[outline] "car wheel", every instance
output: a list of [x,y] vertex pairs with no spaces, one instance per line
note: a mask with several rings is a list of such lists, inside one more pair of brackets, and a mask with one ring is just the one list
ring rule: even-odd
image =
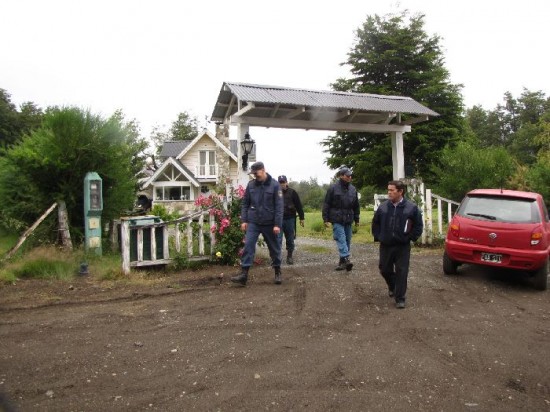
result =
[[545,263],[541,268],[534,272],[534,285],[537,290],[546,290],[547,288],[548,270],[549,269],[548,258]]
[[457,268],[459,265],[459,263],[451,259],[446,252],[444,252],[443,259],[443,271],[445,275],[453,275],[457,274]]

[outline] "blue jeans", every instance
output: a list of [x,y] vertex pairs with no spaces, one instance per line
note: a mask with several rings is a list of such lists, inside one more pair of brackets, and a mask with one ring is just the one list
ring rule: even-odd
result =
[[282,229],[278,236],[279,245],[282,250],[282,245],[283,233],[286,241],[286,250],[292,252],[295,248],[294,240],[295,238],[296,216],[291,218],[284,218],[281,230]]
[[344,258],[350,255],[351,242],[352,234],[352,228],[351,224],[346,224],[332,223],[333,233],[333,238],[337,244],[340,258]]
[[272,266],[276,267],[281,265],[281,253],[280,244],[276,236],[273,232],[273,225],[258,225],[254,223],[248,223],[248,227],[245,236],[245,243],[243,253],[241,260],[241,267],[249,267],[253,265],[257,241],[261,233],[268,247],[271,260],[272,260]]

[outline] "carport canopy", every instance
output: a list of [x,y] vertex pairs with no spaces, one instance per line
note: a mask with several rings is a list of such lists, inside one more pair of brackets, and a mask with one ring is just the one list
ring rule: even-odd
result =
[[[224,82],[219,93],[211,118],[212,121],[237,126],[239,142],[243,139],[250,126],[296,129],[378,133],[390,133],[392,144],[393,179],[405,178],[404,169],[403,133],[410,132],[412,124],[424,121],[439,114],[408,97],[332,91],[321,91],[251,84]],[[239,163],[242,157],[241,145],[237,144]]]

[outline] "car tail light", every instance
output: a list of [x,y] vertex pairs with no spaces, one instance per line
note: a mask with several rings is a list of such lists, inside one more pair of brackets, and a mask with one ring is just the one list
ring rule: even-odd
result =
[[534,230],[531,235],[531,245],[534,246],[539,244],[543,238],[543,234],[540,230],[540,228],[538,228]]
[[452,222],[449,228],[450,228],[450,231],[451,235],[458,238],[459,237],[460,227],[458,223],[456,222]]

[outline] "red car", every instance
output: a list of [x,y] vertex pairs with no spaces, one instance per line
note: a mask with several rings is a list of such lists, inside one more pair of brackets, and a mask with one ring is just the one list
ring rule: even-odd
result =
[[547,289],[548,264],[550,245],[550,222],[547,208],[541,195],[537,193],[497,189],[476,189],[466,194],[450,223],[445,241],[445,251],[443,257],[443,270],[446,275],[456,274],[458,265],[466,263],[526,271],[533,277],[535,289],[543,290]]

